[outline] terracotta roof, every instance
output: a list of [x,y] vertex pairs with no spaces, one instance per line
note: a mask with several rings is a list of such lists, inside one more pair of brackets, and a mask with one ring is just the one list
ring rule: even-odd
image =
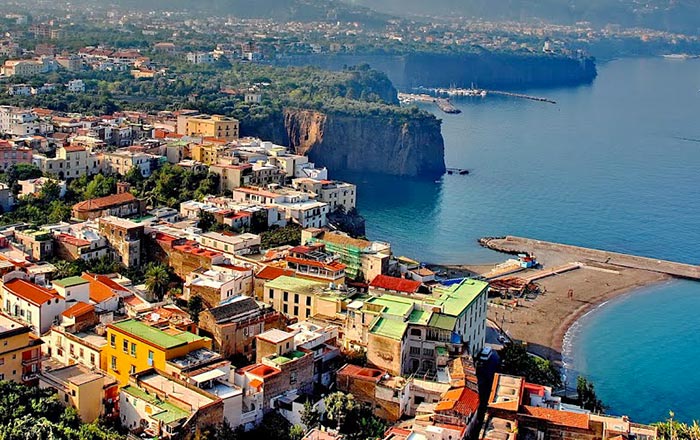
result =
[[281,276],[289,276],[293,277],[296,273],[294,271],[272,266],[265,266],[261,271],[257,273],[255,277],[258,279],[269,280],[273,280]]
[[86,212],[100,210],[117,205],[121,205],[133,202],[138,199],[130,193],[126,192],[124,193],[111,195],[105,197],[87,200],[73,205],[73,210]]
[[90,242],[86,240],[78,238],[68,234],[62,233],[57,236],[57,240],[76,246],[81,247],[90,245]]
[[436,411],[452,411],[466,416],[474,413],[478,410],[479,404],[479,397],[476,392],[468,388],[457,388],[450,390],[443,395],[440,402],[436,406]]
[[375,382],[379,382],[385,374],[382,370],[366,367],[362,367],[351,364],[347,364],[339,370],[338,369],[337,375],[338,377],[345,376],[350,376],[359,379]]
[[370,284],[370,287],[394,291],[409,293],[414,293],[418,291],[422,283],[416,281],[383,275],[379,275],[374,278]]
[[81,146],[71,145],[64,147],[64,148],[66,152],[71,152],[86,151],[86,148]]
[[259,389],[262,384],[263,386],[263,382],[257,379],[253,379],[249,384],[250,386],[254,388]]
[[89,313],[94,312],[95,308],[91,305],[83,302],[77,302],[77,303],[63,312],[62,315],[69,318],[73,318],[85,315]]
[[90,282],[90,300],[99,303],[103,302],[117,295],[116,292],[129,292],[129,290],[123,286],[117,283],[105,275],[99,275],[95,274],[85,273],[81,276]]
[[331,263],[325,263],[313,260],[296,258],[294,257],[286,257],[285,259],[286,261],[298,264],[305,265],[322,268],[334,271],[340,271],[345,269],[346,267],[345,265],[339,262],[335,261]]
[[50,290],[21,279],[15,279],[8,282],[4,283],[5,290],[9,291],[14,295],[36,305],[42,305],[53,299],[60,298],[54,290]]
[[589,429],[589,415],[567,411],[528,406],[523,406],[521,410],[521,414],[535,418],[548,421],[550,423],[561,426],[582,429]]

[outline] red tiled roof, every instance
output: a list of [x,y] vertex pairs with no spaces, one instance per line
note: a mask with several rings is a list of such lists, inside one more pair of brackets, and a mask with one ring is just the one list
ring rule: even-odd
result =
[[298,264],[312,266],[327,269],[333,271],[340,271],[345,269],[347,265],[335,261],[331,263],[324,263],[317,261],[311,260],[292,257],[286,257],[285,259],[286,261]]
[[54,290],[50,290],[21,279],[15,279],[3,284],[5,289],[14,295],[27,301],[40,306],[53,299],[60,298]]
[[57,236],[57,240],[60,241],[80,247],[86,246],[90,246],[90,242],[70,235],[68,234],[62,233]]
[[362,367],[351,364],[347,364],[339,370],[338,369],[337,376],[339,377],[346,376],[350,376],[359,379],[375,382],[379,382],[385,373],[381,370],[367,367]]
[[77,302],[77,303],[63,312],[62,315],[69,318],[73,318],[85,315],[89,313],[94,312],[95,308],[91,305],[83,302]]
[[374,278],[370,284],[370,287],[394,291],[409,293],[416,293],[420,287],[422,283],[416,281],[383,275],[379,275]]
[[291,270],[283,269],[278,267],[272,266],[265,266],[261,271],[257,273],[255,277],[258,279],[269,280],[273,280],[282,276],[294,276],[295,272]]
[[121,205],[133,202],[138,199],[130,193],[126,192],[124,193],[111,195],[105,197],[87,200],[73,205],[73,210],[88,212],[91,211],[100,210],[117,205]]
[[278,374],[281,373],[281,370],[275,368],[267,365],[261,364],[254,364],[251,369],[246,372],[248,372],[265,380],[265,379]]
[[479,398],[478,393],[466,387],[464,388],[457,388],[450,390],[443,395],[441,401],[436,406],[436,411],[453,411],[466,416],[474,413],[478,410],[479,404]]
[[548,421],[550,423],[561,426],[582,429],[589,429],[589,415],[567,411],[528,406],[523,406],[521,412],[523,414],[535,418]]
[[206,257],[211,259],[215,257],[223,255],[222,253],[208,250],[186,244],[184,245],[179,245],[173,246],[174,250],[193,255]]
[[65,147],[64,148],[66,152],[71,152],[86,151],[86,148],[81,146],[74,145],[70,145]]
[[103,302],[117,295],[116,292],[129,292],[128,289],[104,275],[100,275],[87,273],[83,273],[82,278],[90,282],[90,300],[99,303]]

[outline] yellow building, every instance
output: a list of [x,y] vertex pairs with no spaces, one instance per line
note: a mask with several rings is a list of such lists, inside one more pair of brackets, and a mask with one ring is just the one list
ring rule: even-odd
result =
[[190,136],[207,137],[212,137],[224,139],[227,141],[233,141],[239,139],[239,122],[237,119],[219,115],[199,115],[186,118],[186,135]]
[[41,373],[39,383],[40,388],[50,388],[55,390],[61,402],[76,409],[82,421],[86,423],[91,423],[101,417],[114,417],[116,413],[118,400],[118,388],[117,381],[99,370],[91,369],[79,364],[45,371]]
[[168,372],[176,370],[177,366],[169,365],[169,361],[182,357],[195,350],[204,349],[210,350],[212,346],[212,339],[171,328],[163,330],[153,327],[135,319],[131,319],[110,324],[107,329],[107,344],[102,350],[108,373],[118,380],[121,386],[128,385],[130,375],[139,372],[152,368]]
[[41,351],[40,346],[42,341],[33,335],[29,326],[0,313],[0,380],[12,381],[22,383],[34,383],[41,368]]
[[226,146],[206,144],[208,145],[197,144],[190,147],[191,157],[194,160],[202,163],[206,165],[213,165],[218,163],[218,159],[227,155],[228,149]]

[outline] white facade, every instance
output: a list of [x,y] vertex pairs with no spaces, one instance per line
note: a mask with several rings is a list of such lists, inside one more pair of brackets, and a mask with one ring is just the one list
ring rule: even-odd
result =
[[37,116],[30,112],[30,111],[8,106],[0,106],[0,132],[6,134],[18,136],[41,134],[41,125],[37,120]]
[[189,52],[187,55],[187,62],[194,64],[212,64],[214,61],[214,55],[210,52]]
[[80,93],[85,92],[85,85],[82,79],[74,79],[70,80],[67,84],[67,90],[70,92],[76,93]]
[[[3,286],[3,310],[11,316],[18,318],[31,326],[35,334],[40,335],[48,331],[52,325],[59,322],[61,313],[66,310],[66,304],[64,299],[57,295],[47,293],[46,289],[42,289],[28,282],[20,280],[19,285],[15,282],[19,280],[14,280],[10,289],[7,283]],[[37,300],[35,296],[31,294],[26,294],[27,291],[33,291],[37,289],[43,290],[43,294],[38,295],[41,299]]]

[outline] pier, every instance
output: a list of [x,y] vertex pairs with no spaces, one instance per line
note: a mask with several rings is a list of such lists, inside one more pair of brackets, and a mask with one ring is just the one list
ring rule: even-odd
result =
[[448,114],[458,114],[462,111],[454,106],[448,98],[438,98],[425,94],[420,94],[398,93],[398,98],[401,103],[406,104],[414,103],[418,102],[423,103],[434,103],[439,109]]
[[501,91],[488,91],[489,94],[499,95],[504,96],[530,100],[535,101],[548,103],[552,104],[556,104],[556,101],[550,99],[545,97],[541,97],[509,92]]
[[586,264],[595,263],[611,266],[654,272],[691,280],[700,280],[700,266],[626,254],[569,245],[513,236],[493,238],[483,238],[478,241],[484,247],[501,252],[512,254],[524,253],[539,258],[543,255],[547,255],[551,261],[559,260],[562,264],[574,261]]

